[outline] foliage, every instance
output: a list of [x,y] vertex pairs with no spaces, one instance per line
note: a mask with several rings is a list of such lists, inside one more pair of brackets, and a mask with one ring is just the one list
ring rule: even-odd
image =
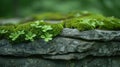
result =
[[47,42],[50,40],[52,40],[52,36],[54,35],[47,33],[43,34],[45,35],[41,35],[41,39],[42,38]]
[[[38,21],[37,21],[21,24],[9,26],[0,26],[0,37],[2,38],[6,38],[11,40],[15,42],[31,41],[34,41],[36,39],[42,39],[40,38],[44,39],[44,41],[48,42],[49,41],[53,39],[51,38],[57,35],[62,31],[63,27],[61,23],[59,24],[52,24],[45,22],[42,20]],[[56,28],[59,30],[55,31],[57,30],[52,28]]]
[[[44,41],[49,42],[47,41],[52,40],[52,34],[51,34],[47,31],[52,31],[53,28],[49,25],[40,25],[40,22],[45,22],[42,20],[38,21],[34,22],[36,23],[31,24],[31,26],[41,30],[42,34],[40,37],[44,39]],[[34,34],[30,34],[35,36],[37,35]],[[33,41],[33,38],[30,39]]]
[[76,28],[81,31],[86,30],[98,29],[109,30],[120,30],[120,19],[119,19],[112,17],[105,17],[101,15],[88,15],[90,16],[79,17],[65,20],[64,23],[65,23],[65,27],[70,28]]
[[8,32],[7,30],[0,30],[0,34],[4,34]]
[[10,39],[11,37],[12,41],[15,41],[20,35],[25,34],[24,30],[20,31],[18,31],[10,34],[9,37]]
[[42,31],[44,32],[48,32],[46,31],[52,30],[52,27],[47,25],[43,25],[45,26],[42,26]]
[[26,40],[34,41],[34,37],[37,36],[37,35],[31,32],[29,32],[24,36],[26,36],[25,39]]
[[40,22],[45,22],[42,20],[40,21],[35,21],[35,23],[31,24],[31,26],[37,28],[41,28],[43,26],[40,26]]
[[43,20],[41,20],[25,23],[16,25],[4,26],[0,26],[0,37],[2,38],[6,38],[12,40],[13,42],[17,41],[19,42],[30,41],[34,41],[36,39],[45,39],[43,40],[47,42],[53,39],[53,37],[54,37],[60,34],[64,27],[65,28],[75,28],[79,30],[79,31],[90,30],[96,29],[109,30],[120,30],[120,19],[119,19],[112,17],[106,17],[102,15],[90,14],[91,15],[79,16],[75,17],[64,20],[63,21],[63,22],[55,24],[51,23],[48,23]]

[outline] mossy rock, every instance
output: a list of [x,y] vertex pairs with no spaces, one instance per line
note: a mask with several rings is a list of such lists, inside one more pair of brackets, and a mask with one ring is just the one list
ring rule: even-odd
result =
[[[54,37],[60,34],[64,27],[65,28],[73,28],[73,29],[75,28],[79,30],[80,31],[91,30],[95,29],[108,30],[120,30],[120,19],[119,19],[112,17],[106,17],[102,15],[90,14],[88,15],[75,17],[63,20],[63,22],[52,24],[54,23],[50,23],[43,21],[41,22],[37,25],[43,26],[48,25],[46,26],[51,26],[52,28],[52,30],[48,30],[47,33],[52,34],[52,37]],[[3,39],[7,39],[11,40],[10,36],[12,33],[16,33],[16,36],[18,32],[24,31],[24,34],[22,34],[18,37],[16,38],[14,42],[23,42],[27,40],[25,38],[28,33],[29,35],[29,33],[34,35],[34,38],[32,39],[40,39],[40,36],[45,34],[46,33],[41,30],[43,29],[36,28],[31,26],[31,24],[33,24],[37,21],[33,21],[25,23],[14,25],[12,25],[0,26],[0,38]],[[7,31],[6,33],[4,32]],[[42,17],[41,19],[43,19]]]

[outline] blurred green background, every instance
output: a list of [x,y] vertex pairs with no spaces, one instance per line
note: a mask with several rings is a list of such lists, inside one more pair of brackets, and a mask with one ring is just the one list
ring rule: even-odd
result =
[[119,14],[120,10],[120,0],[0,0],[0,16],[1,18],[8,17],[22,17],[29,16],[33,14],[41,13],[46,12],[55,12],[66,13],[74,11],[89,11],[95,13],[99,13],[103,14],[107,16],[114,16],[120,18],[120,12]]

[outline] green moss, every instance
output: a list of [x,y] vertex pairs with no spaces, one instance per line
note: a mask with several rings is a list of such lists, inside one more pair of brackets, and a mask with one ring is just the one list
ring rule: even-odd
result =
[[40,19],[45,20],[60,20],[65,19],[65,15],[58,13],[42,13],[44,14],[39,14],[33,15],[33,18],[36,20],[42,20]]
[[112,30],[120,30],[120,19],[119,19],[112,17],[108,17],[103,20],[104,24],[104,25],[99,26],[99,29]]
[[94,28],[90,25],[86,23],[81,23],[81,20],[77,18],[73,18],[73,19],[66,20],[65,23],[65,27],[68,28],[76,28],[81,31],[85,30],[89,30]]
[[68,19],[64,21],[66,29],[67,28],[76,28],[81,31],[86,30],[98,29],[107,30],[120,30],[120,20],[116,18],[112,17],[105,17],[101,15],[90,15],[88,16],[80,17],[69,19]]
[[54,24],[49,23],[45,22],[47,23],[41,23],[41,25],[49,25],[54,29],[52,31],[48,31],[52,34],[54,35],[52,36],[55,36],[59,34],[61,34],[59,33],[63,30],[64,26],[63,28],[64,23],[60,23]]
[[[82,16],[76,17],[64,20],[63,21],[63,22],[55,24],[54,22],[54,24],[45,22],[43,21],[36,21],[20,24],[14,25],[4,26],[0,26],[0,38],[5,38],[17,43],[27,41],[34,41],[36,39],[40,39],[42,38],[46,41],[48,41],[52,39],[52,37],[54,37],[60,34],[64,27],[65,28],[75,28],[79,30],[79,31],[90,30],[96,29],[109,30],[120,30],[120,19],[119,19],[112,17],[105,17],[101,15],[96,15],[90,14],[92,15]],[[41,19],[43,19],[42,17]],[[44,39],[45,37],[46,39]]]
[[[43,36],[43,35],[47,34],[49,35],[47,36],[52,35],[52,37],[54,37],[59,34],[60,34],[61,30],[62,32],[63,27],[62,23],[56,24],[52,24],[44,22],[40,22],[39,25],[40,27],[41,25],[41,28],[37,28],[30,25],[33,24],[35,24],[35,22],[31,22],[22,24],[17,25],[5,26],[0,26],[0,30],[5,30],[9,32],[3,34],[1,33],[0,32],[0,37],[3,38],[4,38],[14,41],[16,43],[22,42],[27,40],[28,41],[34,41],[34,39],[40,39],[41,35]],[[49,25],[52,29],[50,31],[49,29],[44,32],[42,28],[43,25],[43,28],[46,24],[47,28]],[[20,33],[23,32],[22,34]],[[48,39],[50,39],[49,37]]]
[[85,12],[71,12],[66,14],[56,13],[48,13],[38,14],[31,16],[35,19],[33,20],[42,20],[40,19],[45,20],[62,20],[70,18],[74,18],[79,17],[91,15],[93,13]]
[[93,14],[86,11],[74,11],[76,12],[71,12],[67,14],[66,15],[67,20],[69,18],[74,18],[86,16],[92,15]]
[[1,32],[0,34],[0,38],[4,38],[8,39],[8,38],[11,32],[12,33],[14,30],[15,26],[13,25],[9,26],[0,26],[0,30],[4,30],[8,32],[3,34]]

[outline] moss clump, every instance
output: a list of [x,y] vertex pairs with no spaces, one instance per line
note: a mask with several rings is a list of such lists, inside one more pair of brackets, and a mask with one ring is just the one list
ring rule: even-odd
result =
[[63,28],[64,23],[63,22],[61,23],[53,24],[45,22],[47,23],[42,22],[44,23],[40,23],[40,25],[49,25],[53,28],[52,31],[48,31],[52,34],[54,35],[52,36],[55,36],[59,34],[60,34],[64,27]]
[[80,11],[82,12],[78,11],[74,11],[76,12],[71,12],[67,14],[66,13],[66,17],[67,19],[80,17],[92,15],[93,14],[86,11]]
[[70,18],[74,18],[78,17],[91,15],[92,13],[87,12],[83,11],[84,12],[71,12],[66,14],[54,13],[48,13],[38,14],[31,16],[35,19],[33,20],[42,20],[40,19],[47,20],[64,20]]
[[88,16],[80,17],[69,19],[68,19],[64,21],[66,29],[67,28],[76,28],[81,31],[86,30],[98,29],[107,30],[120,30],[120,20],[113,17],[105,17],[101,15],[90,15]]
[[52,39],[52,37],[54,37],[59,34],[60,34],[61,30],[62,32],[63,27],[62,23],[57,24],[53,24],[47,23],[43,21],[34,21],[36,22],[31,22],[17,25],[5,26],[0,26],[0,31],[4,30],[8,32],[2,33],[0,33],[0,37],[3,38],[4,38],[14,41],[12,42],[17,42],[17,43],[25,41],[34,41],[34,39],[38,39],[42,38],[46,41],[48,41]]
[[5,33],[0,32],[0,39],[3,38],[9,39],[8,38],[8,37],[10,34],[11,33],[12,33],[15,27],[14,25],[9,25],[11,26],[0,26],[0,31],[8,31]]
[[112,17],[109,17],[105,18],[101,21],[105,23],[104,24],[99,26],[99,29],[110,30],[120,30],[120,19],[119,19]]
[[42,13],[44,14],[39,14],[33,15],[33,18],[36,20],[42,20],[40,19],[45,20],[62,20],[66,18],[65,15],[58,13]]
[[76,28],[81,31],[85,30],[89,30],[94,28],[90,25],[86,23],[84,23],[84,21],[77,18],[73,18],[75,19],[70,19],[65,21],[65,27],[68,28]]

